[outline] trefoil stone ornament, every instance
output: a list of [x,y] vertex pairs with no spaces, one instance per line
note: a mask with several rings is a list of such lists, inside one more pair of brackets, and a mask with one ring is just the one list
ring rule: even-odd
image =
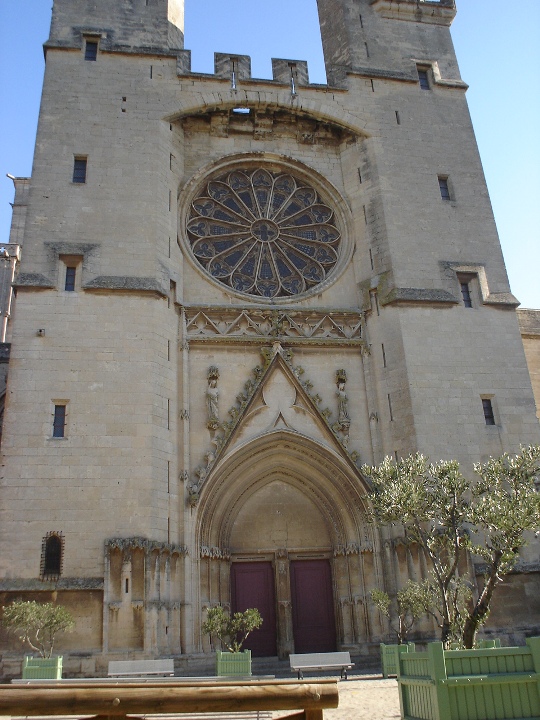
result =
[[208,387],[206,393],[207,415],[207,428],[214,431],[219,428],[219,394],[217,384],[219,377],[219,369],[215,366],[210,366],[208,373]]

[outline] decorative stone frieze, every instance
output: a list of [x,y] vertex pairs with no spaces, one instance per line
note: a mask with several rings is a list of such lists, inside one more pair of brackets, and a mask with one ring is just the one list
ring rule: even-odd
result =
[[200,558],[208,558],[214,560],[230,560],[230,550],[216,547],[201,546],[200,553]]
[[143,551],[148,554],[157,551],[161,554],[167,554],[171,555],[184,556],[188,554],[187,547],[181,545],[166,543],[155,541],[142,537],[131,537],[129,538],[110,538],[105,541],[105,550],[109,553],[114,550],[121,550],[124,552],[131,552],[138,549]]
[[283,311],[256,309],[244,309],[220,307],[210,308],[185,308],[187,333],[190,343],[218,342],[233,343],[260,342],[274,337],[282,340],[291,339],[300,344],[306,343],[320,345],[358,345],[362,343],[362,321],[360,312],[324,312],[307,310],[297,311]]

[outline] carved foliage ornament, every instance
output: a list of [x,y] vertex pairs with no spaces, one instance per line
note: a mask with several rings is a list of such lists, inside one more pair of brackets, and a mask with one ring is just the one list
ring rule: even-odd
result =
[[317,190],[288,171],[272,172],[263,168],[228,171],[216,176],[207,183],[192,202],[187,221],[187,235],[195,259],[212,278],[237,292],[264,298],[292,297],[307,292],[326,280],[338,262],[341,245],[341,235],[333,209],[322,199]]

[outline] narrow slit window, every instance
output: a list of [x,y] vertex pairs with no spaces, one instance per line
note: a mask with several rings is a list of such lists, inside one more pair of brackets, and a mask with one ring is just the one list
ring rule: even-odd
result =
[[84,57],[85,61],[96,61],[98,52],[98,42],[95,40],[86,40],[85,47],[85,53]]
[[487,398],[483,398],[482,401],[485,423],[487,425],[492,426],[496,425],[493,407],[491,399]]
[[470,282],[464,280],[460,280],[460,286],[464,307],[469,308],[473,308],[471,293]]
[[74,157],[73,175],[72,182],[78,184],[82,184],[86,183],[87,171],[87,157]]
[[442,199],[447,201],[451,200],[450,190],[448,177],[443,176],[439,176],[438,179],[439,186],[441,197]]
[[53,431],[53,437],[57,438],[61,438],[65,437],[66,411],[66,407],[65,403],[60,405],[55,405],[54,408]]
[[390,394],[387,395],[388,401],[389,411],[390,417],[390,421],[393,421],[394,419],[393,415],[393,411],[391,399]]

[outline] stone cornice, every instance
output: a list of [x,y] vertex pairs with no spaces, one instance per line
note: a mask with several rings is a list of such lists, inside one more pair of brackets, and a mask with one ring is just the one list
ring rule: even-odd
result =
[[55,284],[47,277],[39,273],[18,273],[12,286],[18,289],[30,288],[35,289],[50,289],[55,287]]
[[83,284],[83,290],[92,291],[110,291],[155,293],[163,297],[167,296],[165,289],[161,286],[157,280],[151,277],[117,276],[99,276]]
[[380,300],[381,305],[412,303],[443,304],[457,304],[458,302],[455,296],[443,289],[407,288],[392,288],[386,295],[381,295]]
[[129,537],[127,538],[110,538],[105,541],[105,547],[108,552],[112,550],[120,550],[129,552],[135,550],[141,550],[149,554],[156,551],[161,554],[165,554],[183,556],[187,555],[187,550],[186,546],[151,540],[143,537]]
[[435,1],[425,0],[371,0],[371,5],[382,17],[390,19],[396,19],[414,22],[425,23],[447,26],[451,25],[457,13],[456,5],[454,0],[439,0]]

